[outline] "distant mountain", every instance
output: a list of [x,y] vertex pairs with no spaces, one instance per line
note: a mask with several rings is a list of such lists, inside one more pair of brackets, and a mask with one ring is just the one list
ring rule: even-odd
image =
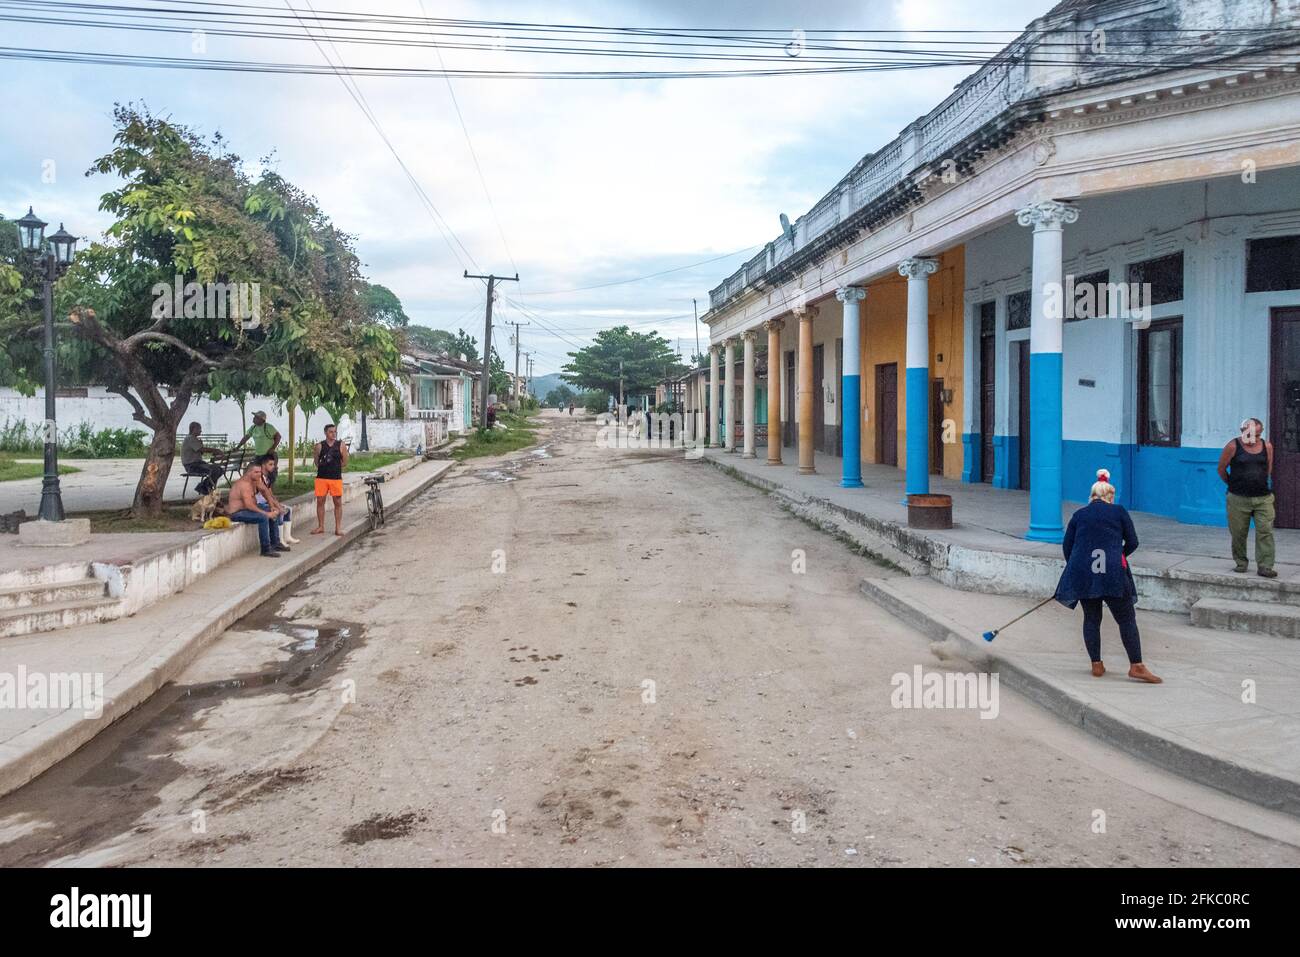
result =
[[564,383],[559,373],[554,373],[541,376],[535,376],[532,383],[532,394],[536,396],[539,400],[544,400],[546,396],[551,390],[556,388]]

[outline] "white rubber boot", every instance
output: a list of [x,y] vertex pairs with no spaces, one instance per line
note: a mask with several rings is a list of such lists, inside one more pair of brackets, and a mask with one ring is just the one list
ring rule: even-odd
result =
[[293,538],[291,533],[292,521],[285,521],[281,527],[281,541],[288,545],[292,545],[299,544],[299,540]]

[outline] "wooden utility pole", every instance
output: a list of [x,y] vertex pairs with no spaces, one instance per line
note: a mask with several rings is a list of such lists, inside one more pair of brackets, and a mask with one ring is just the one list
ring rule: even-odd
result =
[[520,386],[519,371],[520,347],[519,328],[523,325],[531,324],[525,320],[524,322],[507,322],[506,324],[511,325],[515,327],[514,340],[515,350],[514,381],[513,390],[516,401],[520,400]]
[[481,389],[480,428],[486,428],[487,418],[488,399],[490,392],[491,358],[492,352],[492,310],[496,283],[502,281],[519,281],[518,273],[513,277],[499,277],[493,274],[485,275],[471,275],[466,270],[463,278],[473,278],[488,281],[485,317],[485,327]]

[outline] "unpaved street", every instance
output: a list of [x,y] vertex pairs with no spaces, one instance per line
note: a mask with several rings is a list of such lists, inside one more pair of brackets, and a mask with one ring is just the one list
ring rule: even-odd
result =
[[251,615],[206,652],[182,681],[78,754],[0,804],[0,863],[185,864],[853,865],[1228,864],[1297,866],[1300,850],[1261,834],[1288,832],[1289,824],[1116,755],[1004,688],[995,720],[971,710],[910,710],[891,707],[891,675],[966,665],[935,658],[924,639],[859,596],[858,580],[883,570],[778,508],[767,496],[681,454],[599,450],[593,424],[548,415],[541,449],[464,464],[363,542]]

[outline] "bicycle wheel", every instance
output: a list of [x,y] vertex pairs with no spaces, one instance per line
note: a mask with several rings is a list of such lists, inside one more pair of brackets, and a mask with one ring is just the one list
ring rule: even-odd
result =
[[378,526],[383,526],[385,523],[385,517],[384,506],[380,490],[377,486],[374,490]]
[[379,511],[379,506],[376,501],[377,495],[377,490],[372,487],[367,490],[366,499],[370,530],[375,529],[382,521]]

